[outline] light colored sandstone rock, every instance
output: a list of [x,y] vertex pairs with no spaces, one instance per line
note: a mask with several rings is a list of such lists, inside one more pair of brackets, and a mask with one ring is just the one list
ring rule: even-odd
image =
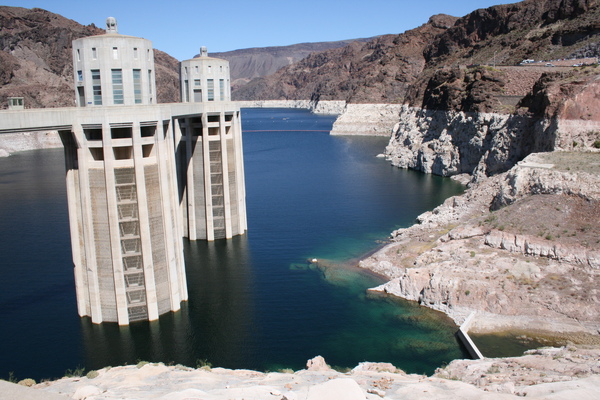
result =
[[317,102],[308,100],[257,100],[253,101],[237,101],[239,107],[244,108],[291,108],[308,109],[317,114],[322,114],[337,115],[342,114],[346,105],[346,101],[328,101],[326,100]]
[[253,371],[216,368],[207,370],[157,364],[148,364],[141,368],[133,366],[117,367],[100,370],[92,385],[90,380],[84,377],[64,378],[56,381],[37,384],[34,389],[15,386],[20,389],[34,392],[34,398],[43,398],[37,394],[44,394],[51,399],[60,397],[57,393],[73,398],[93,400],[126,399],[193,399],[216,400],[243,399],[247,400],[366,399],[415,400],[436,399],[516,399],[526,394],[527,398],[546,399],[553,393],[560,393],[561,398],[570,398],[574,395],[591,396],[581,398],[597,398],[600,394],[599,378],[600,374],[599,349],[576,348],[571,346],[560,348],[547,348],[528,352],[525,356],[499,359],[467,360],[455,360],[445,367],[437,370],[435,376],[408,375],[400,371],[394,373],[380,370],[391,367],[384,363],[363,363],[350,372],[344,374],[332,370],[322,371],[301,370],[295,373],[262,373]]
[[342,114],[338,117],[333,126],[331,133],[333,135],[356,135],[379,136],[390,136],[394,127],[398,120],[398,117],[401,106],[393,104],[347,104]]
[[42,132],[30,132],[10,134],[4,134],[0,135],[0,157],[5,157],[15,152],[41,149],[62,147],[62,143],[58,134],[56,131],[44,131]]
[[308,392],[307,400],[365,400],[365,395],[359,385],[353,379],[345,378],[339,378],[317,385],[311,387]]
[[381,363],[367,362],[362,362],[351,371],[356,372],[372,371],[381,372],[393,372],[391,373],[398,372],[396,368],[393,364],[380,362]]
[[317,356],[312,359],[308,360],[307,365],[307,370],[310,371],[327,371],[332,369],[326,364],[325,359],[321,356]]
[[400,117],[386,150],[387,158],[396,166],[444,176],[450,176],[467,173],[476,181],[483,177],[506,171],[530,153],[562,148],[571,149],[574,142],[580,143],[579,148],[591,149],[595,133],[600,131],[600,120],[592,119],[587,121],[562,119],[558,120],[540,120],[518,115],[427,110],[403,106],[400,111]]
[[[568,196],[595,202],[600,201],[600,175],[580,171],[575,173],[546,168],[552,157],[532,155],[507,172],[475,183],[463,195],[448,199],[439,207],[418,217],[419,224],[392,233],[393,242],[359,263],[360,267],[367,268],[389,277],[390,281],[372,290],[398,296],[445,313],[460,325],[472,311],[478,311],[473,326],[475,332],[489,332],[495,329],[534,329],[557,333],[572,332],[586,333],[593,342],[600,327],[600,294],[597,289],[599,252],[591,244],[598,238],[580,233],[575,237],[570,234],[568,243],[520,232],[519,221],[510,221],[518,225],[508,229],[491,228],[483,222],[497,203],[507,205],[514,204],[533,195],[565,195],[565,208],[569,209]],[[548,226],[555,227],[553,213],[564,213],[550,203],[549,209],[539,214]],[[598,225],[598,215],[590,215],[585,221]],[[587,248],[576,240],[588,241]],[[562,233],[563,228],[553,228]]]
[[92,398],[101,394],[103,392],[97,387],[92,385],[89,385],[78,388],[73,395],[72,398],[76,400],[84,400],[90,398]]

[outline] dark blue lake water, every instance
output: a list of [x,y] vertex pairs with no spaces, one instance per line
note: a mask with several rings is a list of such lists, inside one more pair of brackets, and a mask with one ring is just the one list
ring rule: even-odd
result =
[[[314,115],[304,110],[244,110],[242,114],[249,233],[231,240],[184,242],[189,295],[180,312],[163,315],[159,321],[136,323],[124,328],[108,323],[97,325],[77,315],[72,266],[62,149],[24,152],[0,160],[0,378],[7,378],[11,371],[18,378],[55,378],[63,375],[67,369],[83,367],[87,370],[147,360],[196,366],[199,360],[206,360],[216,366],[265,370],[304,368],[307,359],[321,354],[331,366],[352,367],[363,361],[387,361],[408,372],[429,373],[442,364],[466,356],[454,337],[456,327],[445,316],[405,301],[366,294],[366,289],[382,282],[378,277],[353,267],[354,260],[378,247],[392,230],[412,224],[416,216],[463,189],[451,180],[395,168],[375,155],[382,152],[388,140],[384,138],[338,137],[328,135],[335,117]],[[319,259],[320,269],[306,261],[313,258]]]

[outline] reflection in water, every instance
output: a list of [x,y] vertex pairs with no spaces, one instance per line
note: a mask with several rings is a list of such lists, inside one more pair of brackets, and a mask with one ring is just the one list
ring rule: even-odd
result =
[[179,312],[165,314],[157,321],[145,321],[133,323],[127,326],[119,326],[114,323],[92,324],[90,318],[81,318],[81,325],[86,357],[85,365],[91,368],[130,363],[135,360],[172,362],[195,367],[199,360],[220,360],[224,365],[241,362],[238,358],[250,360],[256,356],[247,345],[252,340],[252,333],[254,308],[248,284],[252,279],[248,270],[248,242],[246,236],[239,236],[229,240],[221,240],[213,242],[184,240],[188,284],[190,297],[188,302],[183,302]]
[[203,358],[210,360],[221,360],[224,365],[239,365],[240,361],[251,359],[255,356],[247,344],[254,340],[254,328],[255,304],[251,288],[253,279],[249,261],[247,236],[237,236],[232,239],[212,242],[185,242],[186,261],[189,293],[190,293],[188,316],[193,326],[197,327],[193,337],[194,347],[194,354],[201,354]]

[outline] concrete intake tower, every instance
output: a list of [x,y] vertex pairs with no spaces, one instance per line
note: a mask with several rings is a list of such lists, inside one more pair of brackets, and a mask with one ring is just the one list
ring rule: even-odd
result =
[[155,320],[163,313],[180,310],[180,302],[188,299],[182,238],[214,240],[244,234],[247,228],[240,114],[238,105],[230,101],[228,61],[208,57],[203,47],[200,57],[180,63],[182,103],[157,104],[153,47],[149,40],[119,34],[115,18],[108,18],[106,34],[73,40],[73,63],[76,107],[35,110],[10,110],[1,112],[0,132],[19,132],[50,129],[58,130],[65,150],[67,192],[78,311],[80,316],[90,316],[93,323],[114,322],[124,325],[140,320]]

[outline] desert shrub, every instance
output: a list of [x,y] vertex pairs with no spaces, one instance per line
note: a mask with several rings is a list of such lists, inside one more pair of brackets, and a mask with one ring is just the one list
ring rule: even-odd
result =
[[212,367],[212,363],[209,362],[208,359],[197,359],[196,362],[196,368],[210,371]]
[[69,369],[65,371],[65,377],[82,377],[85,371],[85,368],[80,366],[76,367],[78,368],[72,369],[74,370]]
[[18,382],[19,385],[30,387],[36,384],[36,382],[35,380],[30,378],[26,378]]
[[93,379],[99,376],[99,375],[98,371],[92,370],[94,371],[89,371],[86,375],[87,378],[89,379]]

